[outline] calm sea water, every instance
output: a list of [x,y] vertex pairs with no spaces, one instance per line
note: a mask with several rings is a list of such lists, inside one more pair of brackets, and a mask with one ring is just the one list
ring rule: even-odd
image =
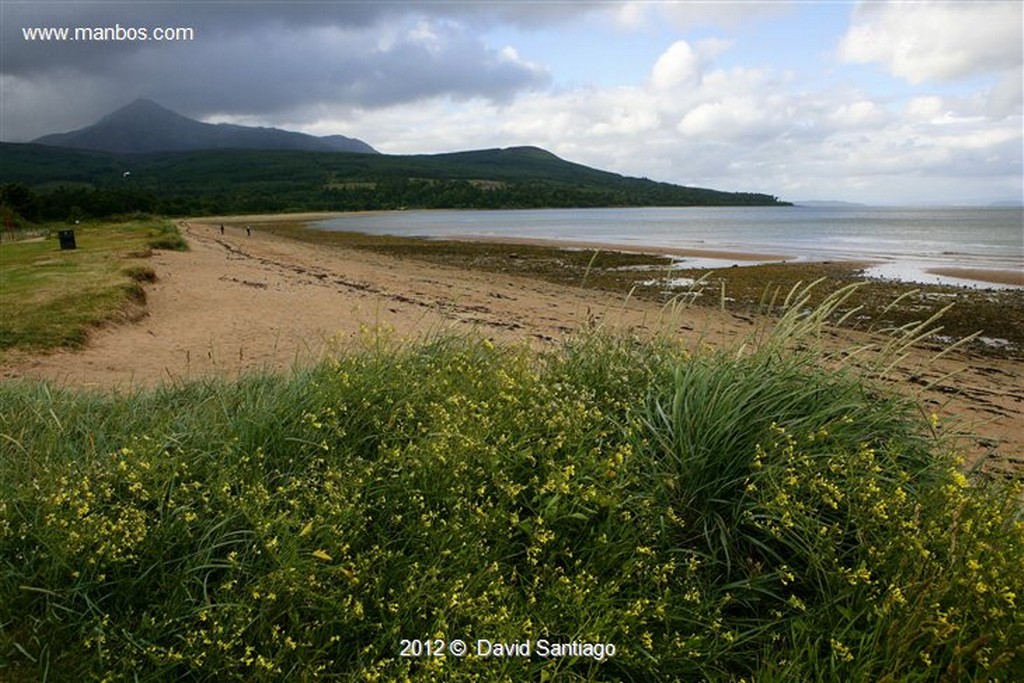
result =
[[[877,264],[871,272],[876,276],[926,282],[970,283],[927,273],[933,267],[956,267],[1014,271],[1024,271],[1024,211],[1020,208],[937,208],[797,207],[723,207],[511,210],[507,211],[410,211],[355,213],[316,224],[321,229],[422,237],[499,237],[587,241],[656,251],[658,247],[718,250],[779,255],[786,260],[867,260]],[[685,263],[697,266],[719,266],[733,261],[718,259],[687,259]]]

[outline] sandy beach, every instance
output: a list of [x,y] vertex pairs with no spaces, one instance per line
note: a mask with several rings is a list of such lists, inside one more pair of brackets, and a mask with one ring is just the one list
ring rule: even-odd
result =
[[[567,287],[523,277],[465,270],[400,258],[290,240],[259,231],[257,217],[234,217],[221,235],[218,219],[183,222],[180,226],[192,249],[187,252],[156,251],[150,261],[159,279],[147,287],[147,315],[137,322],[96,329],[85,349],[11,358],[0,369],[0,376],[45,379],[64,386],[101,390],[123,390],[212,376],[234,377],[257,369],[279,371],[316,361],[332,348],[352,348],[382,329],[395,338],[414,340],[431,333],[473,331],[496,340],[520,341],[540,348],[556,342],[584,326],[597,324],[640,333],[667,332],[692,346],[738,343],[755,331],[757,321],[749,315],[703,307],[666,308],[655,302],[630,299],[594,290]],[[974,458],[990,451],[984,468],[995,473],[1019,472],[1024,465],[1024,363],[952,352],[935,361],[933,351],[913,351],[890,375],[892,386],[919,399],[923,412],[956,419],[959,427],[975,434],[968,445]],[[865,342],[864,334],[835,332],[829,343],[849,347]]]
[[1024,273],[1011,271],[1004,271],[968,268],[945,267],[947,268],[931,268],[927,272],[938,275],[968,280],[998,284],[1020,286],[1024,286]]
[[539,346],[562,338],[582,325],[595,323],[650,330],[666,325],[720,342],[748,333],[752,324],[748,318],[694,308],[676,321],[651,302],[627,301],[596,291],[563,287],[527,278],[493,275],[288,240],[255,229],[247,235],[247,220],[235,218],[221,235],[218,222],[185,222],[180,225],[191,247],[189,252],[156,251],[150,261],[159,279],[147,288],[147,315],[137,324],[109,326],[93,332],[87,349],[34,356],[4,370],[6,376],[38,376],[74,386],[103,389],[151,386],[161,381],[192,379],[212,374],[232,377],[251,370],[281,370],[318,359],[332,346],[348,347],[378,329],[398,339],[415,339],[431,333],[474,330],[493,339],[520,340]]

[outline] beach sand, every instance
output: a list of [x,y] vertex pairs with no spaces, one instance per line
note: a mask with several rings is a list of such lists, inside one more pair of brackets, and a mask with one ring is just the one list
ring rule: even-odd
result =
[[943,267],[928,269],[928,273],[942,276],[988,283],[1008,285],[1024,286],[1024,273],[1011,271],[978,269],[974,268]]
[[[316,361],[332,348],[351,348],[371,338],[374,330],[386,330],[396,339],[415,340],[432,333],[473,331],[496,340],[522,342],[544,348],[583,327],[596,324],[643,334],[670,333],[692,347],[741,343],[758,328],[754,316],[704,307],[665,309],[663,305],[599,291],[553,284],[530,278],[458,269],[412,260],[291,240],[260,231],[256,217],[232,218],[223,236],[217,218],[181,223],[192,250],[185,252],[156,251],[150,261],[159,279],[147,288],[147,315],[137,322],[104,327],[93,332],[85,349],[29,356],[11,354],[0,369],[0,378],[43,378],[67,387],[121,391],[210,376],[232,377],[258,370],[280,371]],[[991,451],[984,468],[994,473],[1021,472],[1024,462],[1024,363],[953,352],[934,361],[934,351],[913,351],[889,375],[894,389],[915,396],[926,415],[935,412],[977,435],[964,445],[974,458]],[[831,331],[829,344],[850,348],[868,340],[861,332]]]

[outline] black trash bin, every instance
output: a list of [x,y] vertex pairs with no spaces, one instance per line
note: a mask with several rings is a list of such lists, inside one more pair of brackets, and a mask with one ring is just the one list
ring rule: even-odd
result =
[[72,250],[76,249],[76,246],[74,230],[70,229],[58,230],[58,237],[61,250]]

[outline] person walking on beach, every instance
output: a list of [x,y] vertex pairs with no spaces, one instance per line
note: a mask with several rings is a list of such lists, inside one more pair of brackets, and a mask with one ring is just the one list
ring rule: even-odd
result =
[[251,236],[251,230],[250,226],[246,226],[246,228],[247,236]]
[[223,224],[221,224],[220,227],[220,231],[221,235],[224,235],[225,230]]

